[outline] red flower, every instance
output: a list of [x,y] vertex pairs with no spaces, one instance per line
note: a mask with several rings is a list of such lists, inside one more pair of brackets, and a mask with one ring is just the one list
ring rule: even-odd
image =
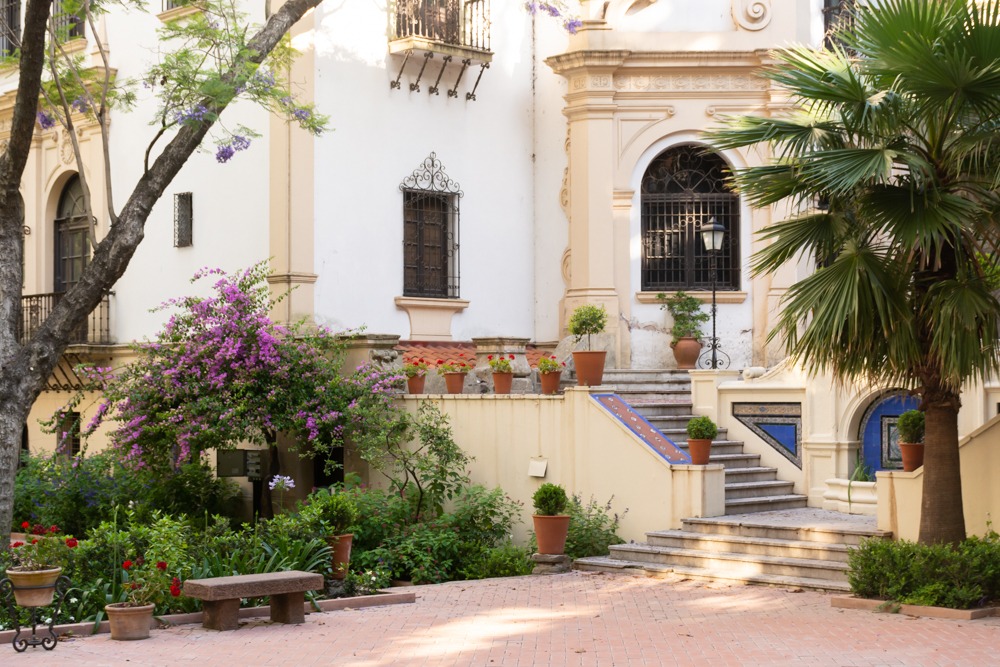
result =
[[494,358],[492,354],[491,354],[489,355],[488,356],[488,360],[493,360],[493,358]]
[[76,548],[78,545],[78,540],[74,538],[71,537],[66,539],[65,543],[68,548]]
[[554,354],[553,356],[552,354],[551,359],[556,360],[557,360],[557,358]]
[[179,578],[175,576],[172,580],[171,584],[174,586],[179,586],[181,582]]
[[22,522],[21,526],[23,530],[28,530],[31,526],[30,522],[26,521]]
[[15,541],[15,542],[11,544],[11,548],[16,548],[20,547],[24,545],[24,541]]
[[509,357],[510,360],[514,360],[515,359],[515,355],[514,354],[510,354]]
[[170,594],[174,597],[179,597],[181,593],[181,589],[179,585],[173,583],[169,588]]
[[443,365],[444,363],[444,361],[440,359],[438,359],[436,363],[439,365]]
[[59,530],[58,526],[56,525],[52,525],[49,530],[49,532],[54,533],[58,532]]
[[38,539],[36,538],[31,540],[31,544],[34,545],[38,543]]
[[158,561],[156,564],[156,568],[159,570],[164,571],[167,569],[167,563],[163,561]]
[[426,363],[424,359],[425,358],[419,358],[418,361],[418,363]]
[[125,560],[122,564],[123,569],[128,570],[132,567],[133,563],[131,560]]

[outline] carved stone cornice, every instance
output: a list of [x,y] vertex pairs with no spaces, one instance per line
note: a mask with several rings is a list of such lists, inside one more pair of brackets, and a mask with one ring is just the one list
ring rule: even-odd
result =
[[588,50],[584,51],[575,51],[554,56],[547,58],[545,62],[557,73],[563,75],[581,69],[616,69],[622,66],[629,57],[632,52],[627,50],[616,50],[612,51],[602,50]]

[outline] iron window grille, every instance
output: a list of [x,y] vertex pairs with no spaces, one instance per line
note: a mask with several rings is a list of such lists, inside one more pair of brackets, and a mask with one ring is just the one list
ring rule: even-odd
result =
[[394,40],[412,37],[421,37],[441,43],[484,51],[490,51],[490,0],[395,0]]
[[403,194],[404,247],[403,296],[435,298],[458,298],[460,293],[459,262],[459,238],[460,198],[464,195],[458,183],[448,177],[434,152],[399,186]]
[[89,219],[84,201],[82,184],[78,176],[74,176],[67,182],[60,196],[55,223],[55,263],[54,292],[59,293],[65,292],[79,281],[80,277],[90,258]]
[[2,26],[0,26],[0,56],[11,56],[19,47],[19,42],[21,29],[20,18],[20,11],[21,5],[20,0],[0,0],[0,16],[2,16]]
[[56,434],[57,438],[56,443],[56,451],[60,454],[70,457],[75,456],[80,453],[81,447],[81,416],[80,412],[68,411],[59,413],[59,419]]
[[174,196],[174,247],[189,247],[193,245],[193,195],[190,191],[183,193],[176,193]]
[[704,247],[698,231],[713,218],[727,230],[716,264],[717,290],[734,291],[740,288],[739,240],[740,236],[739,197],[728,186],[730,170],[725,161],[718,155],[698,146],[686,145],[667,150],[652,161],[643,178],[641,188],[641,231],[642,243],[641,282],[643,291],[711,290],[712,278],[709,253]]
[[63,41],[68,41],[84,37],[84,27],[85,21],[82,15],[65,11],[64,12],[62,0],[56,0],[53,4],[51,20],[53,30],[59,39]]
[[835,35],[838,30],[849,29],[853,23],[853,14],[856,4],[855,0],[824,0],[823,12],[824,26],[824,42],[827,48],[833,47],[837,41]]

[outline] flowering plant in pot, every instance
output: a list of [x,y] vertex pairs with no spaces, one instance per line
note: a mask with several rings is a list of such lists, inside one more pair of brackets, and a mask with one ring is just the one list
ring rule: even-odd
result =
[[462,393],[466,374],[471,370],[471,365],[464,360],[464,353],[459,355],[456,361],[451,361],[437,360],[437,373],[445,378],[448,393],[457,394]]
[[12,581],[15,600],[18,605],[25,607],[36,607],[51,604],[54,596],[56,582],[64,569],[69,563],[72,557],[72,550],[77,547],[78,541],[71,536],[63,537],[56,536],[60,529],[55,525],[45,527],[39,524],[32,525],[28,522],[22,522],[21,527],[27,534],[25,541],[16,541],[11,544],[11,554],[13,565],[6,570],[6,576]]
[[313,532],[323,535],[332,549],[331,563],[333,579],[343,579],[347,572],[353,540],[352,528],[357,522],[359,514],[355,501],[349,494],[338,492],[335,488],[315,490],[307,499],[300,516],[307,521]]
[[148,638],[153,615],[156,605],[165,603],[172,597],[179,597],[181,593],[181,582],[179,578],[170,574],[166,561],[140,558],[126,559],[121,563],[123,600],[105,606],[113,640],[134,640]]
[[423,393],[426,374],[431,365],[422,358],[418,358],[404,363],[402,370],[407,379],[407,385],[408,393],[413,394],[418,394]]
[[591,346],[591,336],[603,332],[607,324],[608,316],[605,307],[589,304],[585,304],[575,309],[571,315],[567,329],[577,343],[585,336],[587,337],[587,351],[576,351],[572,352],[577,374],[577,381],[579,386],[593,386],[600,385],[603,379],[603,374],[606,357],[606,351],[592,351]]
[[554,394],[558,391],[562,371],[566,366],[565,362],[559,362],[556,356],[542,356],[538,361],[536,367],[539,373],[542,394]]
[[712,441],[718,434],[718,426],[707,416],[700,416],[692,419],[688,422],[687,427],[689,453],[693,465],[706,465],[709,461]]
[[669,298],[663,293],[658,294],[657,298],[661,303],[661,310],[668,310],[673,320],[671,346],[679,369],[694,369],[701,349],[701,326],[710,320],[709,314],[702,311],[700,300],[681,291],[672,294]]
[[569,525],[570,517],[564,513],[568,504],[568,497],[562,486],[550,483],[543,483],[532,496],[535,512],[532,518],[538,547],[538,553],[558,555],[563,554]]
[[487,358],[491,369],[495,393],[500,394],[509,394],[511,390],[513,377],[513,371],[511,362],[515,359],[515,354],[503,355],[494,355],[490,354]]
[[925,414],[918,410],[908,410],[900,415],[897,420],[896,426],[899,436],[899,444],[902,458],[903,472],[913,472],[923,465],[923,443],[925,432]]

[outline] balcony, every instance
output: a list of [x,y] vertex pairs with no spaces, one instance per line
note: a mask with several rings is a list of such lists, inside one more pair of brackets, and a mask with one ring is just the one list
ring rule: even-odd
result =
[[390,42],[390,53],[426,52],[439,53],[470,61],[470,64],[481,64],[490,62],[492,55],[490,51],[490,11],[489,0],[395,0],[394,34]]
[[[72,335],[69,342],[76,345],[108,345],[113,343],[110,332],[110,300],[109,295],[105,295],[97,307],[89,316],[86,321]],[[23,296],[21,306],[21,323],[20,338],[21,342],[30,338],[50,314],[55,305],[62,297],[63,293],[44,294]]]

